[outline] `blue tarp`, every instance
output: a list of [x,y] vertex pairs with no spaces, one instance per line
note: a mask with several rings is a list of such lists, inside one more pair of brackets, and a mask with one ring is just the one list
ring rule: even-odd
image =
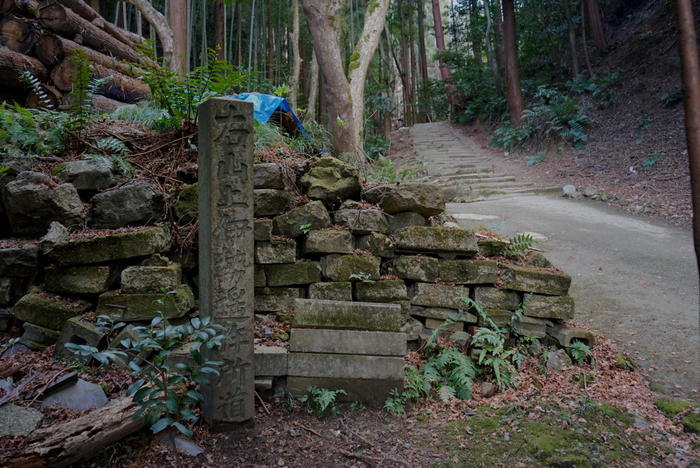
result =
[[278,96],[258,93],[239,93],[233,98],[254,103],[254,119],[259,122],[264,123],[268,122],[272,114],[277,111],[287,112],[292,116],[301,134],[305,136],[309,136],[306,131],[301,122],[291,108],[288,102],[283,98]]

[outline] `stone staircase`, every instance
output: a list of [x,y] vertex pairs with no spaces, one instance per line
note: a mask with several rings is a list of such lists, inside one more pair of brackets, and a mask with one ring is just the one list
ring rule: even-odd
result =
[[525,193],[539,193],[551,191],[558,191],[560,187],[538,187],[531,183],[518,181],[516,177],[495,168],[490,154],[483,151],[478,143],[471,139],[466,140],[459,137],[449,122],[417,124],[409,129],[417,156],[422,159],[431,182],[435,183],[445,189],[450,200],[457,202],[477,201],[492,198],[512,196]]

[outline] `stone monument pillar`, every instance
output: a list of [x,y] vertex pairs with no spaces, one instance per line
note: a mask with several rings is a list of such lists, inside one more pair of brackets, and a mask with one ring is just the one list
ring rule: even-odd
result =
[[223,361],[219,376],[211,376],[209,388],[205,389],[204,418],[213,430],[220,431],[254,418],[253,319],[254,283],[253,190],[253,103],[220,97],[210,99],[199,106],[199,262],[200,315],[226,327],[228,338],[221,350],[211,353],[209,359]]

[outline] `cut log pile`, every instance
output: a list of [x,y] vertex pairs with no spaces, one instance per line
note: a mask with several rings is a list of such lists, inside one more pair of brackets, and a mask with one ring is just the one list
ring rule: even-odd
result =
[[45,93],[56,106],[67,104],[67,95],[72,89],[76,67],[74,56],[82,52],[90,63],[93,78],[112,77],[100,90],[101,95],[92,101],[99,111],[110,111],[127,103],[133,103],[147,96],[150,88],[137,78],[142,71],[138,66],[147,63],[148,59],[141,55],[136,47],[145,40],[136,34],[113,25],[103,18],[83,0],[63,0],[59,2],[40,0],[0,0],[0,85],[2,89],[0,100],[14,100],[30,107],[41,106],[41,102],[21,80],[21,73],[26,70],[36,77],[42,84]]

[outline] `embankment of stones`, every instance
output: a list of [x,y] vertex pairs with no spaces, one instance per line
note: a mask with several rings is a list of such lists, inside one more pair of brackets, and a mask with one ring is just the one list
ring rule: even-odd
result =
[[[407,342],[421,339],[445,322],[451,312],[464,311],[448,332],[452,339],[465,343],[483,320],[461,298],[478,301],[498,325],[510,324],[515,310],[524,310],[516,325],[522,335],[555,340],[565,347],[571,339],[593,340],[589,333],[565,327],[564,321],[574,317],[574,304],[568,292],[571,279],[537,253],[515,262],[504,257],[505,240],[482,238],[443,219],[445,200],[438,187],[416,183],[364,186],[357,170],[332,157],[323,157],[295,170],[281,163],[258,163],[254,167],[255,243],[254,307],[257,320],[291,321],[290,337],[285,346],[269,346],[264,328],[256,337],[255,371],[258,390],[302,392],[309,386],[347,389],[350,399],[381,402],[392,388],[401,387]],[[149,182],[120,181],[109,165],[81,160],[56,167],[53,176],[33,171],[32,161],[0,161],[8,169],[0,175],[1,209],[6,240],[0,242],[0,332],[6,332],[13,320],[22,324],[21,344],[36,350],[55,344],[55,354],[66,356],[66,342],[106,346],[107,338],[95,328],[94,315],[110,314],[129,324],[112,344],[130,333],[131,325],[146,322],[160,313],[172,323],[179,323],[197,313],[198,282],[197,253],[174,249],[166,219],[193,220],[197,215],[198,186],[194,184],[181,190],[169,213],[164,207],[164,197]],[[163,287],[174,291],[157,308],[153,302],[162,296]]]

